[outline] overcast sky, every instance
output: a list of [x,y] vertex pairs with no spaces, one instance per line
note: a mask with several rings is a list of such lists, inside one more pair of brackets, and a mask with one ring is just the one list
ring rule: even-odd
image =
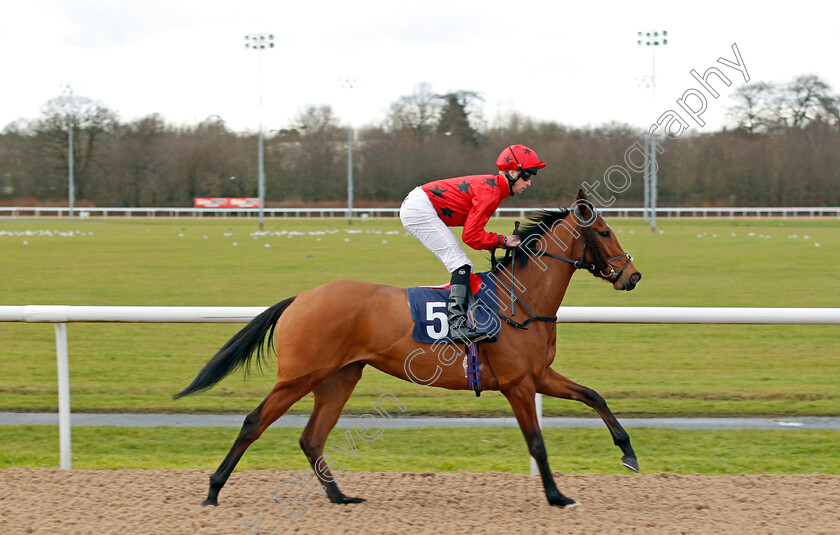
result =
[[[718,129],[731,102],[726,96],[745,83],[741,73],[715,62],[720,57],[735,61],[731,45],[736,42],[751,80],[782,82],[801,74],[816,73],[840,93],[840,3],[831,1],[763,2],[709,1],[604,1],[598,2],[451,0],[394,1],[258,0],[216,2],[185,0],[29,0],[4,6],[0,24],[2,68],[0,128],[17,119],[38,118],[42,104],[61,93],[63,84],[72,84],[76,93],[105,103],[127,121],[158,112],[171,124],[196,123],[216,114],[237,131],[258,129],[258,52],[244,48],[246,33],[274,33],[276,48],[262,52],[263,121],[267,130],[288,127],[292,117],[307,105],[331,104],[342,121],[358,126],[381,121],[396,98],[411,92],[416,83],[429,82],[434,91],[472,90],[484,96],[484,117],[491,123],[512,109],[535,118],[577,126],[601,124],[612,120],[648,126],[665,110],[676,109],[676,101],[687,89],[700,87],[688,72],[718,66],[733,82],[729,89],[716,82],[722,96],[708,101],[705,130]],[[651,48],[637,45],[637,31],[668,30],[668,45],[656,48],[656,99],[647,85],[652,65]],[[357,87],[342,90],[339,80],[354,76]]]

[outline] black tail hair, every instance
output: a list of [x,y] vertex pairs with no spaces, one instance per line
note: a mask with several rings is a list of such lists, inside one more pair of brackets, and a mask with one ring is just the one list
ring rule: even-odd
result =
[[264,340],[268,336],[267,346],[272,351],[274,347],[273,336],[277,321],[289,305],[294,301],[295,297],[291,297],[274,305],[258,315],[226,343],[208,362],[188,387],[172,397],[177,400],[182,397],[207,390],[211,388],[229,374],[244,367],[247,375],[252,360],[255,355],[260,369],[266,354]]

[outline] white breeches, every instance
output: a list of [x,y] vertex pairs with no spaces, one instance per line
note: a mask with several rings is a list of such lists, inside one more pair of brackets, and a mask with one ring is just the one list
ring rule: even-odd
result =
[[421,187],[417,187],[409,193],[403,202],[400,211],[400,220],[407,231],[416,238],[442,262],[451,274],[459,267],[468,264],[472,267],[472,263],[464,251],[459,241],[452,232],[443,222],[426,194]]

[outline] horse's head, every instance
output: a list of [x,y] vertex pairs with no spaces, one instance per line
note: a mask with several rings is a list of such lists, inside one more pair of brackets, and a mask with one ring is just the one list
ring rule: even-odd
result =
[[[613,232],[581,190],[572,208],[555,211],[540,211],[530,217],[530,222],[518,233],[521,241],[514,259],[509,250],[502,261],[496,262],[494,256],[491,260],[494,272],[504,273],[507,278],[514,280],[514,263],[524,267],[532,262],[542,272],[549,270],[548,258],[562,261],[579,269],[587,269],[595,276],[612,283],[616,290],[633,290],[641,278],[641,274],[635,267],[629,254],[624,252]],[[525,286],[520,284],[516,286],[524,290]]]
[[611,282],[616,290],[633,290],[641,278],[641,274],[634,265],[631,256],[623,250],[617,239],[615,233],[603,219],[587,198],[581,189],[571,211],[571,217],[579,226],[582,239],[575,240],[575,244],[571,252],[573,258],[581,258],[581,266],[590,270],[594,276]]

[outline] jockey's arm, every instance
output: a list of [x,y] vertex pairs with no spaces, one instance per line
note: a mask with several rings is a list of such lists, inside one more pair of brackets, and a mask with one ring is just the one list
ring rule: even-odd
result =
[[486,231],[485,227],[490,218],[498,206],[498,202],[489,199],[485,200],[481,199],[477,199],[466,219],[463,228],[462,238],[465,244],[474,249],[479,250],[488,250],[498,247],[505,247],[505,236],[495,233]]

